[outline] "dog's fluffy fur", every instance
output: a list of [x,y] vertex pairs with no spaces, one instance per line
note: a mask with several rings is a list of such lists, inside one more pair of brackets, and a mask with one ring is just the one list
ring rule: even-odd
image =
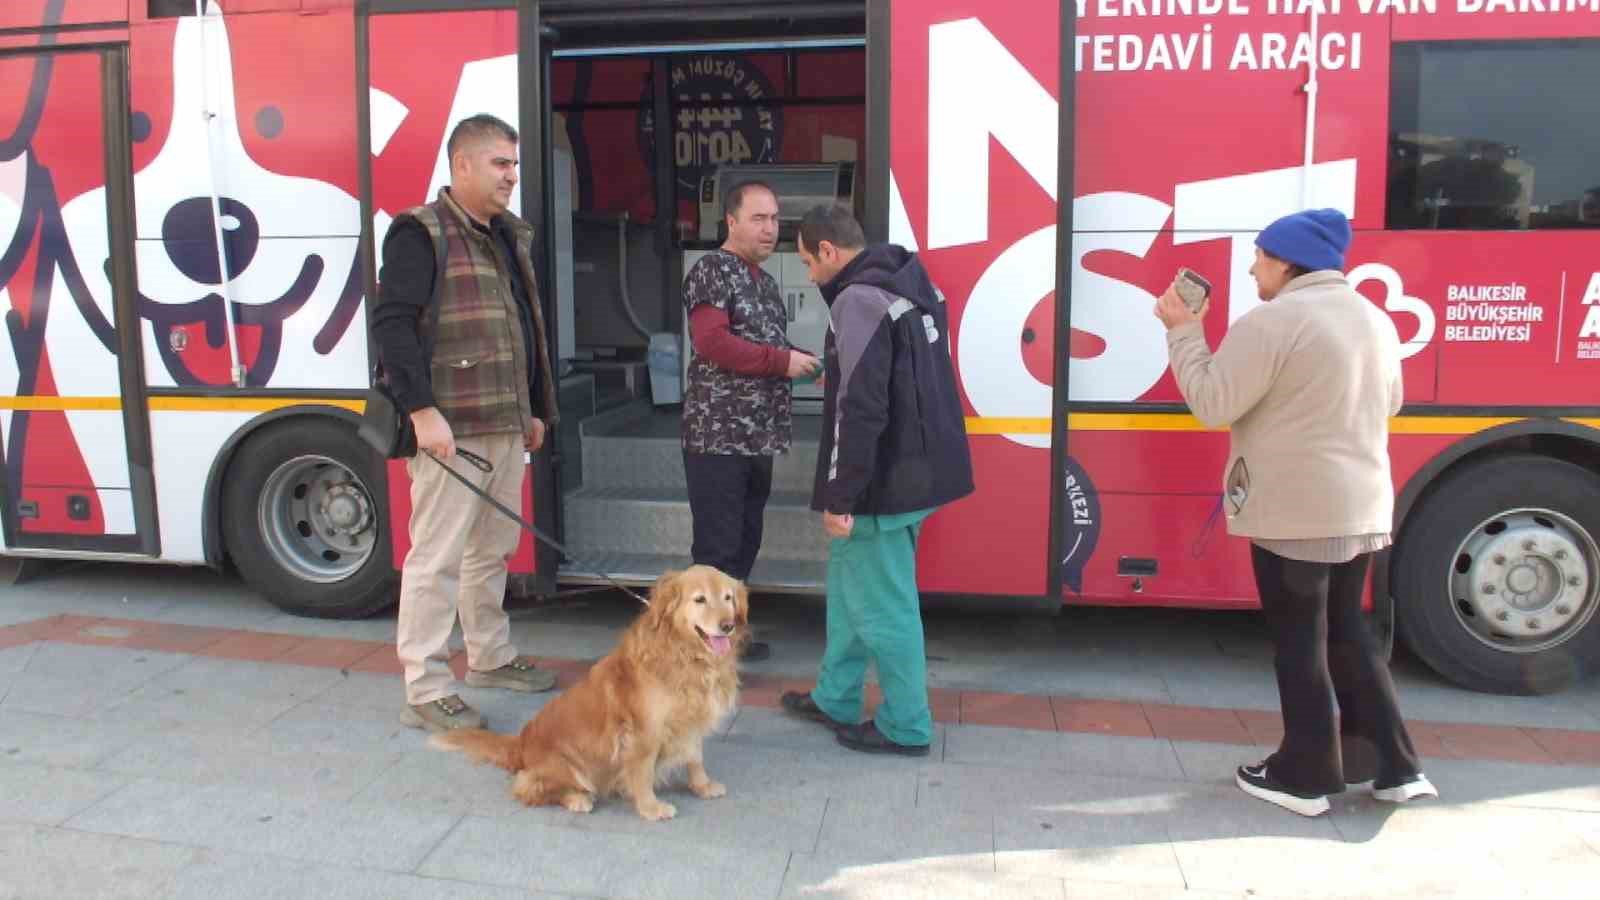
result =
[[710,779],[703,764],[702,740],[735,710],[739,685],[737,660],[748,637],[748,591],[742,583],[712,567],[695,565],[682,572],[668,571],[653,585],[648,608],[626,629],[617,646],[573,686],[553,699],[515,737],[474,728],[436,734],[429,742],[436,748],[459,751],[514,772],[513,795],[526,805],[560,805],[574,812],[590,812],[596,799],[613,794],[630,798],[640,817],[661,821],[677,814],[674,805],[659,800],[654,789],[679,767],[686,767],[689,789],[704,800],[725,795],[726,787]]

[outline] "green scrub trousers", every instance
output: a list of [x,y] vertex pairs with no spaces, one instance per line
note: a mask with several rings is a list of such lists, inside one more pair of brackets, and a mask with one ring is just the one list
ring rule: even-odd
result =
[[850,537],[831,540],[826,580],[827,644],[812,699],[822,711],[837,722],[852,723],[860,721],[867,661],[874,662],[883,697],[874,717],[878,730],[890,740],[902,745],[925,746],[932,742],[933,722],[928,700],[923,626],[916,580],[915,550],[921,523],[934,510],[880,516],[856,515]]

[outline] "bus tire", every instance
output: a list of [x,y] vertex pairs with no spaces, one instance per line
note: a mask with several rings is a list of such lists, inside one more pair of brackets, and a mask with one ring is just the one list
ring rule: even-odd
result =
[[1466,465],[1443,479],[1405,523],[1392,577],[1400,637],[1419,658],[1444,677],[1471,690],[1500,694],[1533,695],[1560,692],[1595,670],[1600,651],[1600,476],[1573,463],[1530,453],[1499,455]]
[[230,463],[224,482],[221,508],[223,532],[228,552],[246,582],[279,608],[294,615],[333,619],[363,618],[393,603],[395,580],[385,507],[378,492],[384,484],[381,461],[357,436],[352,424],[332,417],[306,417],[270,426],[241,444]]

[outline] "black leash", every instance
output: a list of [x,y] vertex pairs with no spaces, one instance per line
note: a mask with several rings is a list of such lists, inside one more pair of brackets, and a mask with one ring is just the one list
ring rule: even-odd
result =
[[[541,542],[553,549],[570,562],[582,564],[568,549],[546,535],[539,529],[485,491],[479,488],[452,467],[431,453],[419,450],[437,463],[453,477],[500,512],[514,520]],[[488,460],[473,452],[457,447],[456,454],[484,473],[489,474],[493,472],[493,465]],[[602,572],[595,570],[581,573],[599,577],[647,607],[649,604],[647,600]]]

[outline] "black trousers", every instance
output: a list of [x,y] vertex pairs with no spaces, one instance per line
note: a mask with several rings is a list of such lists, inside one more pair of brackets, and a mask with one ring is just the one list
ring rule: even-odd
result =
[[710,565],[742,581],[748,580],[762,542],[764,510],[771,492],[773,457],[769,455],[754,456],[707,454],[684,451],[684,462],[693,523],[692,559],[695,564]]
[[[1340,565],[1289,560],[1252,544],[1252,562],[1263,609],[1275,649],[1274,661],[1286,736],[1277,751],[1266,760],[1271,776],[1289,788],[1316,793],[1338,793],[1346,787],[1346,753],[1373,756],[1377,784],[1394,784],[1420,772],[1420,763],[1399,711],[1397,698],[1388,668],[1378,657],[1375,641],[1364,622],[1360,607],[1371,554],[1364,554]],[[1364,771],[1351,781],[1361,782],[1374,773]]]

